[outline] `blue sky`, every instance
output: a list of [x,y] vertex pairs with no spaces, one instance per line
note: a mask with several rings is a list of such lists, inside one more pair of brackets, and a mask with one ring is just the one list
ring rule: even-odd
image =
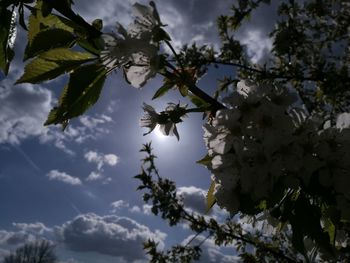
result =
[[[23,67],[20,56],[26,42],[24,32],[19,31],[16,43],[17,54],[8,77],[0,81],[0,259],[25,242],[44,237],[57,243],[56,251],[62,263],[93,262],[142,262],[146,260],[142,250],[142,242],[148,238],[154,238],[164,247],[190,239],[191,234],[184,225],[172,229],[158,217],[150,214],[149,207],[141,200],[142,192],[135,191],[139,182],[132,177],[140,171],[142,154],[138,153],[143,143],[152,141],[161,175],[175,181],[189,208],[203,213],[205,202],[205,191],[210,185],[210,173],[195,162],[205,155],[201,114],[191,114],[178,128],[181,138],[178,142],[175,137],[164,137],[153,133],[146,136],[141,135],[148,130],[139,128],[139,119],[143,116],[142,102],[150,103],[158,110],[163,110],[168,102],[189,102],[172,91],[157,101],[151,101],[153,94],[161,86],[161,79],[157,77],[147,83],[143,90],[134,89],[124,81],[120,73],[112,74],[107,80],[99,102],[82,117],[73,120],[64,133],[57,127],[42,127],[50,109],[55,104],[66,79],[65,77],[38,85],[12,85],[21,74]],[[200,44],[208,43],[218,46],[215,19],[218,15],[227,12],[230,1],[222,0],[218,1],[200,0],[184,1],[156,1],[160,15],[174,41],[175,46],[195,41]],[[118,21],[126,26],[131,20],[131,5],[136,1],[118,1],[108,0],[89,2],[82,0],[76,0],[75,10],[90,22],[96,18],[103,18],[107,32]],[[261,8],[252,21],[238,32],[238,36],[246,46],[253,61],[259,61],[271,46],[271,41],[266,36],[267,29],[271,28],[271,22],[265,20],[266,8]],[[201,262],[229,262],[235,259],[233,249],[218,249],[209,239],[203,246],[204,253]],[[209,93],[213,91],[219,78],[231,70],[222,68],[212,70],[197,84]],[[225,217],[224,213],[216,208],[212,216]]]

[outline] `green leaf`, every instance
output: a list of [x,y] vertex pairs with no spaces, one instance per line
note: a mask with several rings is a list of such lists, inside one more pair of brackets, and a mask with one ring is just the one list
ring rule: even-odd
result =
[[188,87],[185,85],[180,85],[179,88],[180,94],[184,97],[186,97],[188,94]]
[[62,123],[66,123],[70,119],[81,115],[93,105],[96,103],[100,95],[107,73],[104,66],[96,64],[90,64],[77,68],[70,76],[69,84],[63,90],[58,106],[51,111],[45,124],[46,125]]
[[215,187],[215,183],[216,182],[212,181],[206,197],[207,204],[206,205],[206,213],[208,213],[214,205],[216,202],[216,200],[214,194]]
[[46,15],[48,16],[43,16],[42,9],[43,1],[37,0],[37,4],[33,10],[31,15],[29,16],[28,29],[28,45],[30,46],[36,35],[43,30],[52,28],[58,29],[62,29],[68,31],[72,33],[76,30],[81,29],[75,23],[63,17],[57,15],[51,14]]
[[30,45],[27,45],[25,52],[24,60],[31,58],[37,55],[42,52],[55,48],[62,47],[68,47],[72,45],[76,38],[72,33],[64,29],[52,28],[53,29],[48,29],[40,32],[36,35],[34,37]]
[[100,38],[96,38],[94,39],[79,39],[77,42],[79,46],[89,52],[98,56],[103,48],[104,44],[103,45],[103,40]]
[[335,226],[329,218],[325,218],[324,220],[323,218],[324,228],[327,233],[328,233],[330,241],[330,244],[334,244],[335,240],[335,236],[336,232]]
[[14,18],[14,13],[6,9],[5,9],[0,8],[0,16],[1,17],[0,22],[0,68],[4,73],[6,76],[8,73],[9,67],[12,60],[14,56],[14,53],[10,45],[10,43],[12,37],[14,33],[15,35],[16,25],[16,21]]
[[267,205],[266,200],[261,200],[257,206],[257,210],[258,209],[262,211],[267,209]]
[[54,61],[62,62],[79,61],[87,61],[96,58],[95,56],[89,53],[85,52],[79,52],[66,48],[55,48],[57,49],[52,49],[46,52],[39,55],[39,57],[47,60]]
[[56,78],[60,75],[72,70],[77,67],[81,64],[89,61],[94,58],[91,54],[84,52],[76,52],[69,49],[61,48],[52,49],[39,55],[39,56],[26,65],[25,68],[24,73],[16,83],[37,83],[48,80]]
[[207,154],[205,157],[200,160],[196,161],[196,163],[201,164],[205,166],[209,166],[210,165],[213,158],[214,157],[212,157]]
[[174,86],[173,83],[169,82],[170,81],[165,81],[165,82],[156,92],[152,98],[152,100],[153,100],[160,97],[164,95]]

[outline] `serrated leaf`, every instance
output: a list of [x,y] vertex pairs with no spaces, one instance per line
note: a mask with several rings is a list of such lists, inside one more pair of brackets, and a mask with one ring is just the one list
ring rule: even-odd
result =
[[174,86],[172,82],[166,81],[163,86],[160,87],[156,92],[152,98],[152,100],[153,100],[160,97],[164,95]]
[[13,41],[12,37],[16,34],[15,30],[16,28],[16,21],[14,18],[14,13],[6,9],[0,9],[0,18],[1,16],[0,23],[0,68],[4,73],[6,76],[8,73],[9,67],[12,60],[14,56],[14,53],[11,46]]
[[201,164],[205,166],[209,166],[210,165],[213,158],[214,157],[212,157],[207,154],[206,156],[201,159],[197,161],[196,162],[196,163]]
[[74,67],[80,65],[78,63],[74,65],[61,65],[58,63],[53,61],[49,61],[40,58],[36,58],[25,66],[24,73],[16,82],[16,84],[23,83],[33,83],[33,84],[56,78],[60,75],[73,69]]
[[28,45],[30,45],[36,35],[43,30],[52,28],[61,29],[68,31],[72,33],[79,28],[76,24],[69,20],[63,17],[56,15],[52,14],[48,14],[48,15],[44,17],[42,11],[42,7],[43,1],[38,0],[36,5],[29,17],[28,24]]
[[48,29],[40,32],[36,35],[34,37],[30,45],[27,45],[25,52],[24,60],[31,58],[37,55],[42,52],[47,51],[54,48],[64,47],[68,47],[72,45],[72,44],[76,38],[72,33],[66,30],[55,28],[51,28],[53,29]]
[[78,45],[87,51],[98,56],[100,53],[104,46],[102,39],[98,38],[94,39],[80,39],[77,41]]
[[216,182],[212,181],[209,189],[207,193],[206,200],[207,204],[206,202],[206,213],[208,213],[214,205],[216,202],[216,200],[214,194],[215,187],[215,183]]
[[93,57],[91,54],[83,52],[76,52],[69,49],[57,48],[58,49],[53,49],[43,53],[26,65],[24,70],[24,74],[17,80],[16,84],[21,83],[40,83],[40,82],[56,78],[60,75],[70,71],[74,69],[83,63],[90,61]]
[[103,66],[95,64],[91,64],[77,68],[70,76],[69,84],[63,90],[58,106],[51,110],[45,125],[55,124],[67,122],[70,119],[81,115],[88,109],[98,101],[106,76],[106,70]]
[[89,53],[85,52],[79,52],[66,48],[55,48],[57,49],[52,49],[39,55],[40,58],[45,59],[51,61],[57,61],[63,63],[63,62],[76,61],[82,61],[84,62],[95,58],[95,56]]

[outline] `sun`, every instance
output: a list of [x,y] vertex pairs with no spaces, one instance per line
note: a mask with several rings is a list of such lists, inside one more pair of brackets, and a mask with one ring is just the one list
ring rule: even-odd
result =
[[168,136],[164,135],[160,130],[160,128],[158,124],[154,131],[154,133],[157,139],[161,139],[162,140],[166,139]]

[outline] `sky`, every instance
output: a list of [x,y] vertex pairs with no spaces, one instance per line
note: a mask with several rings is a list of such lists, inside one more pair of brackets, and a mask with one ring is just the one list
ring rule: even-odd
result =
[[[143,143],[152,141],[154,152],[158,157],[156,161],[161,175],[175,181],[188,209],[203,213],[205,208],[205,195],[210,183],[210,172],[195,162],[206,155],[203,135],[201,114],[194,113],[178,126],[180,141],[173,137],[165,137],[156,132],[143,137],[147,129],[140,129],[139,121],[143,114],[142,107],[143,102],[153,105],[158,111],[163,110],[168,102],[190,103],[172,90],[159,100],[151,101],[153,94],[161,85],[162,79],[157,77],[148,82],[141,91],[129,86],[118,72],[111,74],[106,82],[100,99],[96,105],[81,117],[73,120],[64,133],[56,126],[43,127],[49,110],[55,105],[67,77],[63,77],[37,85],[24,84],[14,85],[15,80],[24,72],[21,57],[26,41],[25,33],[20,28],[16,40],[16,56],[7,78],[1,77],[0,85],[0,260],[21,245],[39,238],[45,238],[56,243],[56,251],[61,263],[74,263],[147,262],[141,243],[150,238],[156,240],[162,249],[178,243],[186,243],[193,234],[183,225],[171,228],[160,218],[151,214],[149,205],[142,202],[142,192],[136,190],[139,182],[133,177],[140,172],[142,155],[139,151]],[[210,44],[215,47],[219,46],[215,20],[218,15],[227,13],[232,1],[222,0],[215,1],[205,0],[157,0],[156,2],[161,19],[177,48],[186,43]],[[103,19],[105,33],[112,29],[117,21],[126,26],[131,22],[131,6],[135,1],[102,0],[98,1],[75,0],[74,10],[89,22],[97,18]],[[271,48],[271,40],[267,35],[273,24],[266,14],[271,11],[266,5],[253,14],[253,19],[237,33],[237,37],[244,44],[252,61],[260,62]],[[202,246],[203,254],[200,262],[231,262],[237,260],[233,247],[219,248],[209,238]],[[198,82],[198,86],[210,93],[216,88],[218,78],[235,72],[226,68],[213,69]],[[216,206],[210,216],[223,219],[227,214]],[[196,241],[200,243],[201,235]]]

